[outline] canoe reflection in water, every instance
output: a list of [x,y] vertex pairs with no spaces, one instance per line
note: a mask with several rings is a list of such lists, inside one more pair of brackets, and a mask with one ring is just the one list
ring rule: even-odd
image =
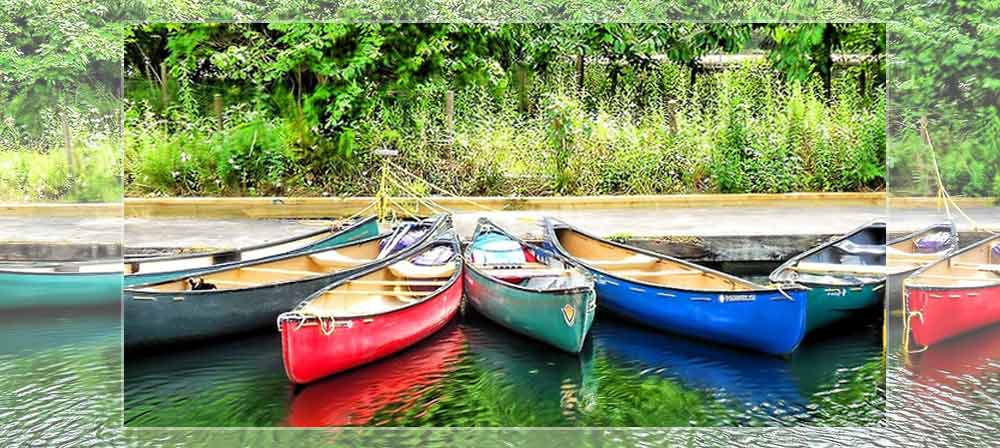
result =
[[296,388],[290,406],[287,425],[297,427],[316,427],[379,424],[371,419],[389,404],[399,411],[405,411],[433,385],[444,378],[451,367],[465,351],[467,343],[465,329],[454,321],[429,338],[398,354],[318,382]]
[[995,375],[1000,369],[1000,325],[994,325],[940,343],[929,347],[924,351],[917,354],[911,354],[909,370],[914,373],[917,382],[927,385],[940,385],[955,387],[965,381],[961,377],[980,378],[989,373]]

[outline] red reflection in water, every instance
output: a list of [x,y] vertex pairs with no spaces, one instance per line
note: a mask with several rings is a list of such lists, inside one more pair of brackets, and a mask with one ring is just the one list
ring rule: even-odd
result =
[[453,323],[419,344],[403,352],[372,364],[337,375],[329,379],[306,386],[296,393],[291,402],[287,424],[296,427],[350,426],[367,424],[378,410],[391,403],[402,403],[398,410],[405,410],[420,395],[422,390],[441,380],[448,369],[465,350],[467,342],[462,327]]
[[910,355],[912,363],[911,370],[915,373],[918,381],[925,384],[932,383],[953,386],[957,385],[960,376],[968,375],[978,377],[991,370],[991,362],[1000,358],[1000,325],[995,325],[979,331],[948,340],[930,347],[922,353]]

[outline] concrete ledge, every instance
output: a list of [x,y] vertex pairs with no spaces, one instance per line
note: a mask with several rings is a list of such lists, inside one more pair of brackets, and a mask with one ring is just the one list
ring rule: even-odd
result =
[[[654,207],[675,208],[743,206],[804,206],[813,204],[818,206],[847,205],[885,206],[885,193],[824,193],[649,195],[542,197],[428,197],[435,205],[457,212],[600,209],[614,208],[650,208]],[[161,217],[234,218],[327,218],[350,216],[368,206],[375,200],[371,197],[336,198],[314,197],[208,198],[125,198],[125,216],[142,218]],[[398,198],[394,201],[421,214],[431,214],[435,211],[421,204],[415,198]]]
[[[890,208],[943,208],[944,204],[940,202],[938,198],[934,197],[888,197],[888,204]],[[954,202],[960,207],[965,208],[981,208],[998,206],[998,198],[988,197],[979,198],[965,197],[953,197]]]
[[0,216],[33,217],[85,217],[89,218],[108,217],[122,217],[123,207],[121,203],[0,203]]

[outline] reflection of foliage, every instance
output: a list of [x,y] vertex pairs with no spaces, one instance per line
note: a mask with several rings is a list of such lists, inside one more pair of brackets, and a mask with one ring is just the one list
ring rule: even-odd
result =
[[401,426],[567,426],[689,426],[709,423],[708,414],[711,399],[702,393],[689,391],[668,380],[656,376],[636,379],[635,372],[616,367],[606,358],[597,356],[592,365],[573,359],[553,365],[538,361],[538,369],[521,369],[528,364],[516,361],[509,363],[507,369],[491,370],[470,357],[459,362],[452,373],[427,390],[414,402],[399,403],[387,406],[379,411],[370,423],[376,425]]
[[817,418],[813,423],[818,425],[833,426],[864,426],[878,424],[885,416],[886,386],[886,365],[884,357],[876,360],[872,360],[838,375],[836,383],[823,386],[821,390],[832,392],[814,395]]

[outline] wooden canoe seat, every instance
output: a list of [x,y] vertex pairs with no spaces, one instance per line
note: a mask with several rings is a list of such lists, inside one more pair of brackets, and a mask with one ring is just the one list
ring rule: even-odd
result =
[[585,263],[599,268],[612,269],[641,269],[650,267],[657,262],[657,259],[643,254],[635,254],[622,259],[612,260],[580,259]]
[[407,260],[403,260],[389,266],[390,271],[395,275],[399,277],[420,279],[441,278],[450,277],[455,271],[455,264],[450,262],[440,265],[423,266],[417,265]]
[[347,280],[348,283],[360,285],[379,285],[394,286],[398,285],[405,286],[442,286],[448,283],[445,281],[430,281],[408,280]]
[[952,267],[973,269],[980,271],[995,273],[1000,273],[1000,265],[996,264],[984,264],[976,263],[956,262],[952,262],[951,265]]
[[333,250],[331,250],[309,255],[310,259],[317,264],[326,268],[341,268],[355,266],[374,261],[370,259],[361,259],[348,256]]
[[302,270],[294,270],[273,268],[253,267],[246,267],[241,270],[248,272],[279,274],[301,277],[308,277],[322,274],[324,273]]
[[846,265],[830,263],[801,262],[789,269],[800,272],[815,273],[830,273],[853,274],[874,274],[885,275],[887,268],[883,265]]

